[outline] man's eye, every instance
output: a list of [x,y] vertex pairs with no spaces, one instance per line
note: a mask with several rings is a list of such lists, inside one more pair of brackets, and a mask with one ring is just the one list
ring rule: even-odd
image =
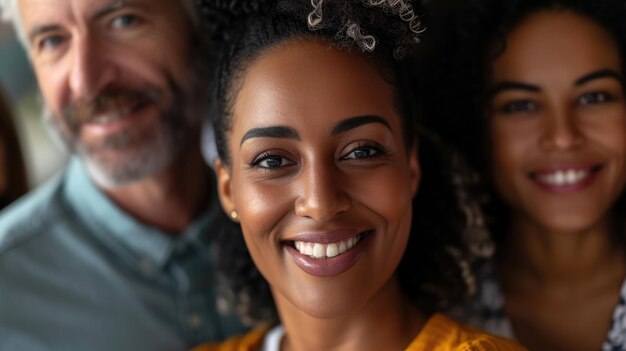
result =
[[138,24],[139,20],[136,16],[132,15],[123,15],[121,16],[115,17],[111,23],[114,28],[120,28],[120,29],[133,27],[134,26]]
[[536,103],[532,101],[528,100],[520,100],[518,101],[513,101],[506,104],[502,107],[501,111],[504,113],[514,113],[531,112],[536,111],[538,107]]
[[578,103],[581,105],[586,105],[602,103],[607,102],[613,100],[613,98],[610,94],[603,92],[594,92],[592,93],[588,93],[583,95],[578,99]]
[[41,50],[45,50],[54,49],[63,43],[64,39],[62,36],[58,35],[52,35],[54,36],[49,36],[42,39],[38,42],[38,48]]

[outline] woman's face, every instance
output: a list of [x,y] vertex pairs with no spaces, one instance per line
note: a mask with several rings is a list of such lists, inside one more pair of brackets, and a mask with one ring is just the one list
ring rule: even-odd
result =
[[232,129],[228,136],[232,159],[230,167],[217,164],[221,202],[227,212],[237,211],[247,245],[254,261],[271,286],[277,303],[319,317],[341,316],[355,311],[389,287],[397,288],[394,273],[406,247],[411,223],[411,201],[418,187],[419,173],[415,150],[407,151],[403,138],[401,119],[396,110],[391,89],[371,64],[357,54],[350,54],[313,40],[290,40],[266,51],[248,67],[233,107]]
[[618,48],[610,33],[589,19],[569,11],[541,11],[531,15],[507,36],[506,51],[494,62],[490,90],[489,110],[493,152],[493,174],[498,191],[513,210],[514,218],[526,220],[551,231],[567,232],[589,229],[606,217],[616,199],[623,191],[626,174],[626,113],[623,85],[623,75]]

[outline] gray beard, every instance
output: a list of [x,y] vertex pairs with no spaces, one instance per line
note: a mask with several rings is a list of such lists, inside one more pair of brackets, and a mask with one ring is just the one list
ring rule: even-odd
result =
[[91,177],[98,186],[107,189],[118,187],[141,180],[159,173],[173,163],[190,144],[198,140],[207,100],[204,89],[199,88],[202,75],[196,75],[192,81],[183,88],[170,82],[170,92],[172,96],[172,102],[168,109],[159,111],[159,118],[154,124],[141,130],[129,129],[111,136],[97,145],[85,145],[79,142],[80,128],[73,132],[61,116],[56,116],[44,105],[43,116],[49,131],[68,148],[70,152],[77,154],[83,159]]
[[[167,125],[159,122],[159,125],[142,132],[138,137],[134,137],[131,132],[125,131],[109,138],[97,148],[89,148],[78,144],[76,150],[85,163],[90,174],[95,183],[104,188],[113,188],[129,184],[162,172],[178,156],[185,141],[183,137],[187,133],[183,130],[167,130]],[[124,157],[120,157],[115,153],[124,153]],[[113,157],[106,156],[113,153]]]

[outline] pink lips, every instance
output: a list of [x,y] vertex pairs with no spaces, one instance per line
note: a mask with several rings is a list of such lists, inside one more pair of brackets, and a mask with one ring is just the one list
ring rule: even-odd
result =
[[601,165],[559,165],[548,169],[531,172],[529,177],[541,188],[549,192],[561,194],[575,192],[583,189],[589,186],[596,178],[597,173],[602,169]]
[[[371,236],[372,231],[367,232],[361,232],[361,239],[349,249],[344,252],[333,257],[317,258],[302,253],[291,245],[287,244],[284,245],[286,251],[298,267],[307,273],[312,275],[321,277],[338,275],[350,269],[358,260],[363,254]],[[359,231],[334,231],[336,232],[316,233],[309,233],[300,235],[294,238],[290,238],[290,243],[297,241],[322,244],[330,244],[349,240],[359,235]]]

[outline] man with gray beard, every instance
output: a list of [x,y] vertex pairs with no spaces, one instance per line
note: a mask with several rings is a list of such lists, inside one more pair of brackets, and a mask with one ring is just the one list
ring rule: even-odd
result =
[[222,216],[214,189],[214,175],[203,161],[200,150],[201,121],[206,112],[204,52],[191,0],[0,0],[0,10],[4,18],[12,21],[33,65],[44,101],[46,122],[75,155],[63,174],[28,195],[0,214],[0,350],[182,350],[201,342],[214,341],[243,330],[234,317],[218,314],[210,240],[213,232],[219,229]]

